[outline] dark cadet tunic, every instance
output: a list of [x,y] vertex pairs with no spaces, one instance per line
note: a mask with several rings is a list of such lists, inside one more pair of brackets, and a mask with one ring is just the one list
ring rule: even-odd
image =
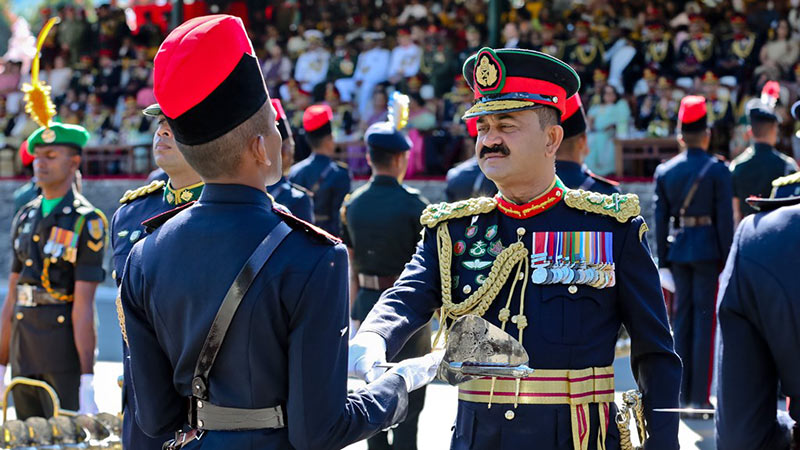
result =
[[269,194],[272,195],[276,202],[286,207],[296,217],[310,223],[314,223],[314,209],[313,194],[309,191],[301,186],[290,183],[284,176],[277,183],[267,188]]
[[183,448],[338,449],[397,423],[405,417],[408,394],[402,377],[388,373],[374,383],[347,395],[348,308],[348,268],[346,248],[317,228],[276,211],[265,192],[245,186],[207,184],[198,202],[180,211],[133,248],[125,266],[121,290],[124,324],[131,353],[130,366],[136,401],[136,419],[144,432],[152,436],[176,430],[185,425],[193,373],[198,355],[227,290],[254,249],[283,220],[294,229],[272,255],[265,269],[258,273],[234,316],[208,380],[209,402],[217,406],[254,409],[281,405],[286,414],[286,427],[245,431],[209,431]]
[[314,223],[321,228],[335,236],[340,236],[341,232],[340,216],[339,211],[345,196],[350,190],[351,185],[349,173],[347,168],[334,161],[330,157],[314,153],[309,157],[294,165],[290,170],[289,181],[305,188],[313,193],[314,207]]
[[[726,266],[721,278],[718,312],[720,331],[718,345],[716,443],[718,449],[789,449],[789,437],[792,420],[800,422],[800,359],[797,352],[800,346],[800,280],[791,261],[796,261],[800,250],[800,206],[794,205],[749,216],[742,221],[737,231]],[[776,390],[779,383],[782,393],[790,397],[789,415],[784,411],[776,411]]]

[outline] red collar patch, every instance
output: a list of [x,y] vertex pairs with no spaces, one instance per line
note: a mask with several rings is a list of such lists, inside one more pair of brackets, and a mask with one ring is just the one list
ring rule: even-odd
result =
[[499,192],[495,197],[497,204],[497,208],[504,214],[515,219],[527,219],[543,212],[551,208],[563,199],[566,188],[557,176],[550,187],[544,194],[543,194],[523,205],[518,205],[506,200]]

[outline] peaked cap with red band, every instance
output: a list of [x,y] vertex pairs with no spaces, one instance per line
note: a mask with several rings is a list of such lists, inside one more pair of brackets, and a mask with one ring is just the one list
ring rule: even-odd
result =
[[154,94],[179,143],[195,145],[211,141],[227,133],[248,119],[262,107],[268,98],[259,64],[240,18],[228,15],[210,15],[191,19],[173,30],[161,45],[154,61]]
[[576,93],[580,86],[580,79],[574,70],[563,61],[541,52],[521,49],[498,49],[484,48],[464,62],[463,75],[474,94],[475,104],[464,114],[463,118],[511,112],[546,106],[559,110],[560,116],[564,116],[566,99]]
[[332,110],[327,104],[318,104],[307,107],[303,114],[303,125],[304,129],[308,135],[324,136],[332,133],[331,121],[333,117]]
[[704,130],[708,128],[706,99],[702,96],[694,95],[684,97],[681,101],[678,116],[678,121],[681,132],[695,132]]
[[564,140],[578,135],[585,132],[587,127],[585,111],[583,107],[579,94],[575,94],[567,99],[566,104],[566,111],[562,118],[562,127],[564,130]]

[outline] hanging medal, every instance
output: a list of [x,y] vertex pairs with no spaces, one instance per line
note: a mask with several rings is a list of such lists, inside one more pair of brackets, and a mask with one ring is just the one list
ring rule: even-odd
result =
[[547,267],[549,263],[547,259],[549,254],[552,254],[552,241],[549,239],[550,233],[546,232],[533,232],[533,247],[532,245],[533,254],[531,264],[533,268],[531,279],[532,283],[537,284],[546,284],[549,277],[549,272]]

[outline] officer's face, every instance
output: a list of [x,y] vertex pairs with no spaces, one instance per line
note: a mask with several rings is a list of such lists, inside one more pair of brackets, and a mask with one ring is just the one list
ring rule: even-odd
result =
[[541,126],[537,109],[483,116],[477,120],[478,134],[475,147],[479,165],[484,174],[499,186],[516,186],[538,182],[545,178],[550,178],[554,172],[555,153],[563,137],[563,131],[559,125]]
[[171,128],[164,115],[158,115],[158,127],[153,139],[153,153],[156,165],[168,173],[190,168],[183,156],[178,149]]
[[75,149],[68,146],[60,145],[37,145],[35,149],[35,159],[33,163],[34,171],[38,183],[43,187],[58,186],[71,181],[75,171],[79,168],[80,162],[80,157]]

